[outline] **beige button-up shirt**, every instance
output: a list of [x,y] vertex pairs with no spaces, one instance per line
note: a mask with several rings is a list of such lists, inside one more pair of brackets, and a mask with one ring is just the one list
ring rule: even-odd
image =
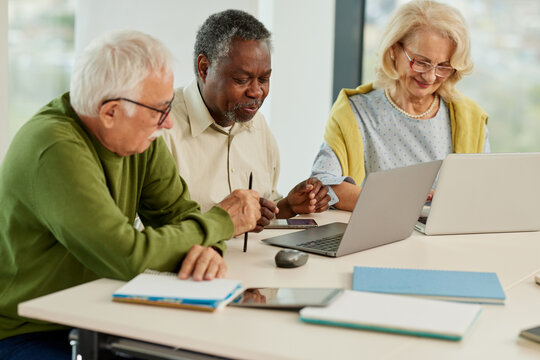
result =
[[176,89],[175,98],[171,112],[174,122],[173,128],[165,133],[164,138],[175,160],[179,173],[187,183],[192,199],[200,203],[203,213],[208,210],[236,189],[248,189],[249,173],[253,173],[253,189],[259,192],[260,196],[275,201],[281,198],[276,189],[279,173],[279,154],[277,144],[262,114],[258,111],[253,119],[245,123],[234,123],[229,134],[216,124],[204,103],[195,80],[186,87]]

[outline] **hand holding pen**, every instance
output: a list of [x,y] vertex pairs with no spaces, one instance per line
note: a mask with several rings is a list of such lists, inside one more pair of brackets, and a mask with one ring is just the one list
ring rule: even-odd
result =
[[234,226],[234,237],[243,234],[247,231],[251,231],[256,228],[257,222],[261,216],[259,200],[260,196],[255,190],[242,190],[238,189],[235,190],[217,205],[229,213]]

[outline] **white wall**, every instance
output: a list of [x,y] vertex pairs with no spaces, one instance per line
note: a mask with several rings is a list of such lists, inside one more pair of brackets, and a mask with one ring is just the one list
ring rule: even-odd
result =
[[151,34],[166,44],[178,60],[175,70],[175,86],[184,86],[194,77],[193,66],[193,48],[196,31],[210,14],[230,8],[241,9],[259,18],[273,34],[272,74],[270,94],[261,109],[277,139],[281,154],[281,172],[278,190],[285,194],[297,183],[309,176],[311,165],[321,142],[325,123],[331,106],[333,61],[334,16],[335,0],[320,0],[316,1],[302,0],[289,1],[285,0],[201,0],[197,1],[175,0],[133,1],[129,0],[77,0],[75,44],[77,51],[85,47],[91,39],[106,31],[114,29],[135,29]]
[[8,99],[8,0],[0,0],[0,162],[1,162],[7,150],[9,143]]
[[279,189],[284,195],[296,184],[309,176],[313,161],[323,140],[324,128],[332,103],[334,29],[335,1],[293,0],[295,1],[278,0],[274,2],[274,22],[273,26],[274,52],[272,60],[273,69],[271,83],[271,97],[270,126],[277,139],[281,157],[281,171]]
[[197,30],[207,17],[212,14],[230,8],[241,9],[257,17],[257,1],[249,0],[152,0],[141,1],[125,0],[77,0],[76,6],[75,29],[75,49],[78,54],[92,39],[109,30],[132,29],[142,31],[159,39],[171,50],[177,62],[174,69],[176,87],[185,85],[194,77],[193,62],[193,48]]

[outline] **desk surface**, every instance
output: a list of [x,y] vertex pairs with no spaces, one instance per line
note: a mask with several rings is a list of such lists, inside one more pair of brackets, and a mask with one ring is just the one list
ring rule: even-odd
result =
[[[439,236],[427,237],[416,232],[406,240],[335,259],[311,254],[307,265],[294,269],[275,268],[273,257],[279,249],[260,243],[260,239],[285,233],[287,230],[266,230],[259,234],[250,234],[247,254],[242,252],[243,236],[230,240],[226,258],[229,267],[227,278],[240,279],[245,287],[258,286],[339,287],[351,289],[352,271],[354,265],[496,272],[507,295],[506,305],[483,305],[482,313],[461,343],[449,341],[316,325],[301,323],[296,312],[235,308],[226,308],[219,312],[213,313],[112,302],[111,295],[123,282],[103,279],[29,301],[19,305],[19,313],[24,316],[205,353],[243,359],[354,359],[361,358],[470,359],[474,358],[509,359],[539,359],[540,345],[517,337],[522,329],[540,325],[540,287],[534,283],[534,274],[540,271],[540,232],[524,233]],[[321,224],[336,221],[347,222],[350,212],[330,211],[312,216]]]

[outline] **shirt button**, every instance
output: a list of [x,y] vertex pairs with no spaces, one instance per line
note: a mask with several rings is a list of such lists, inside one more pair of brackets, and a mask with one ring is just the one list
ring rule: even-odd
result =
[[235,169],[233,168],[231,168],[231,172],[234,173],[235,171]]

